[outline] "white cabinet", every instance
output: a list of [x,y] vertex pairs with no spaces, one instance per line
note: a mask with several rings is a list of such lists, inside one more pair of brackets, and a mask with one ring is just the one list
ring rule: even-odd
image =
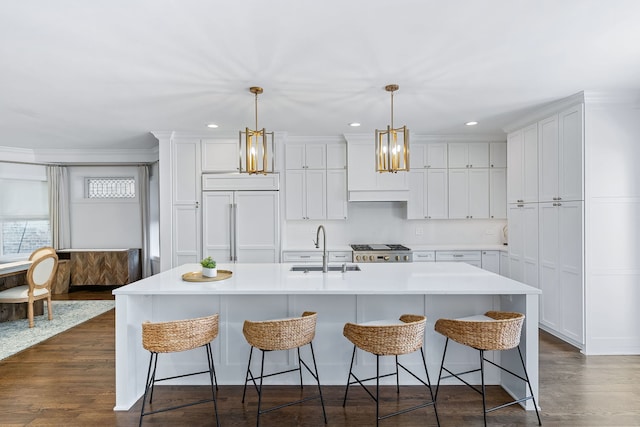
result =
[[322,251],[283,251],[283,263],[322,263]]
[[584,343],[584,298],[582,286],[582,202],[578,201],[571,202],[550,202],[540,203],[539,223],[540,239],[539,243],[540,285],[542,292],[540,304],[540,320],[541,324],[552,329],[570,341],[579,345]]
[[489,168],[489,143],[448,143],[448,168]]
[[407,219],[448,219],[448,176],[447,169],[416,169],[410,171],[409,194],[409,199],[407,202]]
[[489,144],[489,167],[494,168],[507,168],[507,142],[493,142]]
[[286,220],[347,219],[347,213],[346,145],[342,143],[318,143],[314,142],[306,144],[290,144],[286,146],[286,185],[285,206]]
[[413,251],[413,262],[435,262],[435,251],[421,250],[415,250],[417,251]]
[[505,251],[501,251],[500,254],[500,275],[501,275],[505,277],[510,277],[509,258],[509,253]]
[[[283,251],[283,262],[288,263],[322,263],[322,251],[317,250],[315,251]],[[328,263],[352,263],[353,251],[328,251]]]
[[481,256],[481,265],[482,269],[490,271],[500,275],[500,251],[482,251]]
[[556,201],[583,200],[583,130],[583,106],[580,104],[543,120],[539,124],[540,135],[539,140],[539,201]]
[[489,218],[502,219],[507,218],[507,198],[506,194],[507,190],[507,170],[503,168],[493,168],[489,170]]
[[449,218],[454,219],[489,218],[489,169],[448,169],[449,204]]
[[326,219],[347,219],[347,173],[345,168],[340,169],[327,169],[326,174]]
[[238,140],[224,139],[201,139],[201,166],[202,172],[237,172],[239,169],[239,147]]
[[328,262],[337,263],[353,262],[353,252],[351,251],[329,251],[328,256]]
[[410,169],[412,170],[417,169],[432,168],[447,169],[447,143],[412,143],[410,148],[411,152],[410,159]]
[[523,129],[510,133],[507,139],[507,197],[508,203],[517,203],[538,202],[538,125],[536,123]]
[[435,251],[435,258],[436,262],[462,262],[482,268],[482,258],[481,251],[473,251],[458,250],[454,251]]
[[509,239],[509,255],[510,261],[509,270],[510,278],[535,287],[539,287],[538,280],[538,203],[531,203],[529,204],[509,204],[508,209]]
[[201,186],[200,140],[185,140],[172,140],[172,220],[172,265],[176,266],[188,263],[200,262],[201,257],[201,211],[200,207],[201,199]]
[[279,261],[279,200],[278,191],[204,191],[203,196],[203,246],[204,256],[212,256],[217,262],[260,262],[271,263]]
[[285,151],[285,169],[325,169],[327,164],[327,153],[326,144],[320,143],[297,143],[293,144],[287,144]]
[[346,170],[347,166],[347,154],[346,143],[328,143],[326,146],[326,169],[342,169]]
[[286,217],[288,220],[297,219],[326,219],[326,199],[327,195],[326,178],[327,172],[324,170],[311,169],[307,170],[287,170],[285,175],[286,179]]

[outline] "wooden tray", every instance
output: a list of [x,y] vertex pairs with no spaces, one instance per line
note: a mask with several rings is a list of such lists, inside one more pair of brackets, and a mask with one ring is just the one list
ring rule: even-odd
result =
[[224,270],[217,270],[217,277],[210,277],[202,276],[202,271],[190,272],[186,273],[182,275],[182,280],[190,282],[205,282],[218,281],[227,279],[232,276],[232,271]]

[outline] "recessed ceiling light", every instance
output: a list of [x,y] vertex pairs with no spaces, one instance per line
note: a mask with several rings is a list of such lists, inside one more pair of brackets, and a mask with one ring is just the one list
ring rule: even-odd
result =
[[353,123],[349,123],[349,126],[354,127],[358,127],[362,125],[358,122],[351,122]]
[[476,121],[470,121],[465,123],[466,126],[474,126],[478,124],[478,122]]
[[213,128],[218,128],[218,125],[213,123],[209,124],[206,126],[209,128],[215,129]]

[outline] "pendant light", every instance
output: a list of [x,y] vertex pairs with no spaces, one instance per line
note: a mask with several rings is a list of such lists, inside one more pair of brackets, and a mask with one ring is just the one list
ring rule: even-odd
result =
[[239,133],[240,169],[240,173],[259,174],[264,174],[273,173],[274,167],[274,133],[258,128],[258,95],[264,92],[262,87],[250,87],[249,91],[255,95],[255,130],[247,128]]
[[376,144],[376,171],[381,172],[391,172],[396,173],[399,171],[409,171],[409,131],[406,126],[395,128],[393,122],[394,117],[393,102],[394,92],[398,90],[399,86],[395,84],[385,85],[385,90],[391,93],[391,124],[387,126],[386,130],[375,130]]

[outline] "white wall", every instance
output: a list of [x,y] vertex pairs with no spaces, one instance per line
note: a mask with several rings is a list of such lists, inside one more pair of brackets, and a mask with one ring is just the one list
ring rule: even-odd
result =
[[327,246],[332,247],[354,243],[374,243],[403,244],[408,246],[427,245],[478,244],[501,245],[501,231],[507,220],[406,220],[406,202],[349,202],[348,207],[348,219],[329,221],[285,221],[282,228],[282,249],[293,248],[313,248],[312,240],[315,240],[317,226],[323,224],[327,232]]
[[586,322],[586,344],[587,354],[640,354],[640,310],[640,223],[640,169],[638,165],[640,158],[640,107],[633,105],[591,105],[587,102],[585,112],[586,131],[585,135],[586,195],[585,223],[586,231],[585,251]]
[[[84,186],[86,177],[133,177],[138,178],[137,166],[69,166],[70,199],[71,247],[81,249],[96,248],[100,249],[115,248],[138,248],[142,247],[141,213],[138,197],[131,199],[114,199],[102,200],[85,198]],[[140,194],[138,188],[135,194]]]

